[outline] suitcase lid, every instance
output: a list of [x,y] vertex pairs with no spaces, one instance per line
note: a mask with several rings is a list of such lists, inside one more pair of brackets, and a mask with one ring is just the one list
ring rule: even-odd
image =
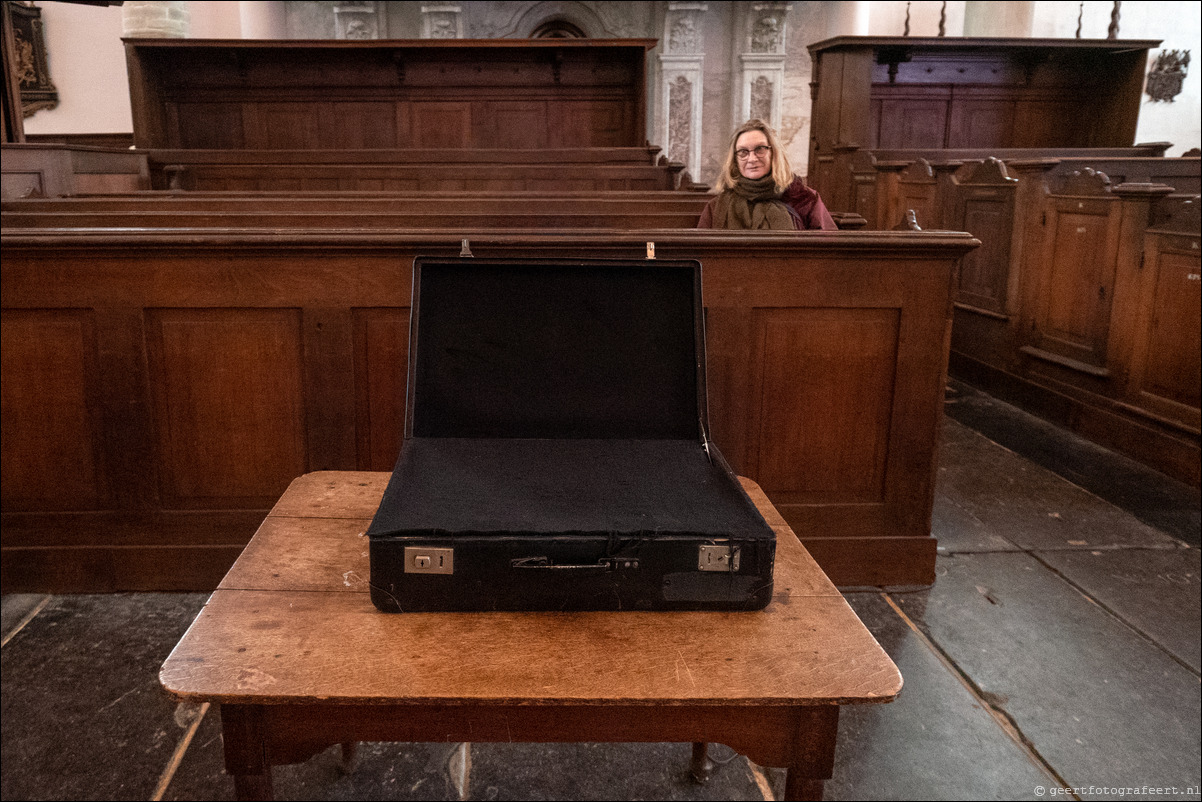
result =
[[500,259],[418,257],[414,262],[405,431],[405,437],[639,439],[681,439],[708,442],[700,262],[693,260]]

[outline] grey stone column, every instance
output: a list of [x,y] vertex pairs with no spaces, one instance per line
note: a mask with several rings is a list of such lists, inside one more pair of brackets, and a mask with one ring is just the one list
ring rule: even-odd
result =
[[702,83],[704,54],[701,16],[707,9],[707,4],[698,2],[669,2],[664,24],[663,52],[660,56],[661,88],[657,125],[669,159],[685,164],[691,173],[696,174],[700,167],[703,89]]
[[122,7],[123,37],[153,38],[186,38],[189,32],[190,20],[190,13],[187,2],[180,0],[127,0]]
[[782,117],[782,100],[787,34],[787,16],[792,6],[791,2],[763,2],[747,4],[743,22],[742,49],[740,56],[740,76],[737,95],[739,106],[735,115],[737,124],[754,117],[763,120],[779,131]]

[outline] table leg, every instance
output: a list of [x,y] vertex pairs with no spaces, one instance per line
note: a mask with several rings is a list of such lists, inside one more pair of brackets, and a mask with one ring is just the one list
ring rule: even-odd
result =
[[261,709],[255,705],[222,705],[220,710],[222,725],[226,770],[234,779],[236,798],[242,800],[270,800],[274,798],[270,765],[268,761]]
[[824,780],[833,774],[839,711],[838,705],[808,708],[799,719],[799,727],[794,743],[794,756],[791,765],[787,767],[784,794],[784,800],[823,800]]
[[339,765],[340,770],[345,774],[351,774],[357,766],[358,758],[358,742],[343,742],[341,745],[341,761]]
[[270,767],[267,767],[265,773],[260,775],[234,775],[235,798],[239,800],[274,800]]
[[784,794],[784,800],[814,800],[820,802],[824,795],[824,781],[807,778],[800,776],[800,772],[795,769],[788,769],[786,775]]
[[690,775],[695,782],[702,784],[708,782],[714,765],[708,756],[708,742],[693,742],[692,747],[692,756],[690,768]]

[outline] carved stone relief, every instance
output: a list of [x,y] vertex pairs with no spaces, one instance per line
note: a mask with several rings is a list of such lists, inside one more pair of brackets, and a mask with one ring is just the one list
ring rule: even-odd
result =
[[422,37],[429,39],[451,39],[462,38],[461,7],[457,5],[443,4],[439,5],[421,5],[422,21]]
[[335,28],[336,38],[350,40],[370,40],[386,38],[386,26],[380,5],[375,2],[366,1],[364,2],[340,2],[334,6]]
[[751,51],[758,53],[776,53],[782,48],[782,37],[781,22],[774,16],[762,16],[754,23],[751,39]]
[[688,164],[692,140],[693,86],[684,76],[679,76],[669,86],[669,107],[668,156],[670,160]]
[[570,0],[545,0],[541,2],[510,2],[474,3],[466,23],[467,35],[474,38],[522,38],[530,36],[539,26],[550,20],[559,19],[566,20],[592,38],[634,38],[648,35],[647,4],[614,2],[574,2]]
[[749,117],[764,120],[770,120],[772,116],[773,104],[773,84],[766,76],[760,76],[752,82],[749,113]]
[[668,51],[674,53],[696,53],[699,49],[699,38],[696,24],[691,16],[679,16],[673,24],[669,36]]
[[746,50],[752,53],[774,54],[783,55],[785,50],[786,19],[792,4],[787,2],[755,3],[751,8],[750,20]]

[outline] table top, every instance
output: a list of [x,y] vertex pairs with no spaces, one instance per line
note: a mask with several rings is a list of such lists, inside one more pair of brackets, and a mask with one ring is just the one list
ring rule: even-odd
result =
[[309,473],[293,481],[160,670],[160,683],[178,700],[244,704],[321,703],[386,704],[695,705],[785,705],[889,702],[899,693],[903,681],[897,669],[754,482],[742,479],[745,488],[777,535],[774,594],[768,608],[756,612],[382,613],[370,601],[367,529],[389,479],[390,473],[334,471]]

